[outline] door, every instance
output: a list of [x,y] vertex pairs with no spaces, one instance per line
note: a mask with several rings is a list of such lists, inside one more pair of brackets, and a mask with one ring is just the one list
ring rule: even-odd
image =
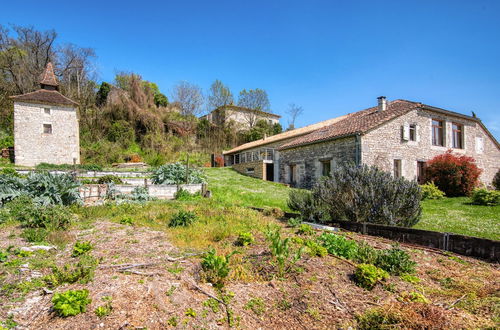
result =
[[270,163],[267,163],[266,166],[266,180],[269,181],[274,181],[274,164]]
[[426,162],[422,161],[417,161],[417,182],[420,184],[424,184],[425,182],[425,172]]

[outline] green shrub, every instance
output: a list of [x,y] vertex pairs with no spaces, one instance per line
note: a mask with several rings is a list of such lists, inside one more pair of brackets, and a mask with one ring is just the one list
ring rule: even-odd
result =
[[420,278],[419,278],[416,276],[408,274],[402,274],[400,277],[403,281],[414,284],[420,283],[421,282]]
[[236,245],[241,246],[246,246],[251,244],[254,242],[254,238],[252,234],[253,233],[247,232],[241,232],[243,233],[239,233],[238,237],[235,243]]
[[92,250],[93,246],[91,242],[88,241],[82,242],[77,241],[74,246],[73,249],[72,253],[72,257],[77,257],[81,255],[83,255]]
[[355,283],[359,286],[368,290],[371,290],[378,283],[388,278],[389,278],[389,274],[385,271],[371,264],[359,264],[356,269],[354,276]]
[[438,188],[433,182],[428,182],[428,183],[421,185],[420,186],[420,187],[422,191],[422,200],[429,199],[442,199],[445,195],[445,193]]
[[358,244],[357,251],[354,259],[359,263],[370,264],[376,264],[379,254],[379,250],[375,249],[365,242],[360,242],[362,243]]
[[296,234],[303,235],[310,235],[314,233],[314,229],[309,225],[304,223],[300,225],[296,232]]
[[488,190],[484,188],[479,188],[481,189],[475,189],[472,194],[471,199],[472,197],[472,203],[478,205],[484,205],[491,206],[500,205],[500,191],[494,190]]
[[323,246],[327,249],[330,254],[348,259],[352,259],[357,255],[358,246],[356,242],[352,240],[347,239],[343,236],[338,235],[331,233],[323,233],[319,238],[319,240]]
[[281,236],[280,227],[268,227],[266,232],[266,236],[270,243],[269,248],[272,255],[276,261],[277,268],[279,277],[284,277],[285,272],[288,268],[296,263],[301,257],[302,252],[303,248],[302,247],[294,253],[293,252],[289,244],[290,238],[282,238]]
[[86,306],[91,303],[91,299],[88,298],[89,292],[85,290],[69,290],[62,293],[55,293],[52,299],[53,307],[58,315],[64,317],[73,316],[77,315],[86,311]]
[[410,256],[407,252],[397,247],[392,247],[391,249],[381,250],[379,251],[379,255],[377,259],[376,266],[388,272],[393,275],[401,275],[406,273],[410,274],[415,272],[416,262],[412,261]]
[[112,311],[112,301],[111,297],[107,296],[101,298],[105,303],[106,301],[105,305],[100,306],[95,309],[94,312],[99,318],[102,318],[108,316]]
[[290,190],[287,202],[288,207],[293,211],[299,212],[301,216],[302,220],[320,220],[326,217],[322,208],[313,197],[311,191],[307,190],[299,189]]
[[287,223],[290,227],[294,228],[302,224],[302,219],[299,217],[296,217],[288,219]]
[[197,217],[195,213],[194,212],[182,210],[172,216],[168,225],[170,227],[185,226],[185,227],[190,225],[196,221]]
[[229,262],[230,258],[235,252],[225,256],[221,256],[217,255],[215,249],[212,248],[205,254],[202,260],[201,264],[206,280],[214,285],[215,287],[220,288],[224,285],[224,282],[230,271]]
[[113,175],[106,175],[99,177],[97,181],[98,184],[106,184],[110,183],[117,184],[123,184],[123,182],[121,178],[117,176]]
[[44,206],[37,203],[34,200],[27,196],[21,196],[8,203],[3,207],[9,211],[9,217],[13,220],[19,221],[24,227],[33,228],[60,229],[64,229],[68,227],[72,220],[73,216],[67,207],[60,205],[50,205]]
[[416,224],[420,219],[422,210],[420,205],[421,195],[421,189],[415,181],[410,181],[403,178],[395,178],[390,174],[375,167],[343,165],[331,172],[331,177],[323,177],[313,188],[313,199],[316,204],[322,205],[331,218],[337,221],[346,221],[363,222],[410,227]]
[[493,180],[492,183],[493,187],[497,190],[500,190],[500,168],[495,175]]
[[[175,163],[161,166],[154,171],[152,175],[152,180],[154,184],[169,184],[167,185],[187,183],[194,184],[205,183],[206,181],[205,177],[202,171],[191,167],[187,170],[185,165],[179,163]],[[186,172],[188,172],[187,176],[188,180],[186,183]]]
[[304,244],[307,248],[307,252],[312,256],[314,256],[323,257],[328,255],[328,250],[324,247],[319,244],[315,241],[311,240],[308,240],[304,242]]
[[39,243],[44,242],[45,242],[49,233],[45,228],[25,228],[22,233],[21,236],[22,237],[29,242]]
[[85,284],[93,280],[95,269],[100,261],[92,256],[83,255],[76,264],[66,264],[61,267],[55,266],[52,267],[52,274],[44,276],[43,280],[51,287],[56,287],[65,283],[71,284],[77,282],[83,284]]

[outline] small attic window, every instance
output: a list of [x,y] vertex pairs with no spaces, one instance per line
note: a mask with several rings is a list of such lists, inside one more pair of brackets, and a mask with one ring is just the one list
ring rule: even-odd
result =
[[50,115],[51,113],[51,109],[49,108],[45,108],[43,109],[44,113],[45,114]]
[[50,124],[43,124],[43,133],[46,134],[52,134],[52,125]]

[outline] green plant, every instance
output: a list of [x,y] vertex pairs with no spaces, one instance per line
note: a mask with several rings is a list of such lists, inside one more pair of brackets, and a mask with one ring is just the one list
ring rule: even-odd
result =
[[252,310],[257,316],[261,316],[264,313],[265,309],[265,305],[264,301],[260,298],[252,298],[245,304],[244,308],[248,310]]
[[295,217],[288,219],[287,223],[290,227],[294,228],[302,224],[302,219],[299,217]]
[[205,177],[202,171],[191,167],[187,170],[186,166],[180,163],[175,163],[161,166],[154,171],[152,175],[152,180],[154,184],[171,184],[169,185],[177,184],[188,183],[192,184],[205,183],[206,181]]
[[422,210],[420,205],[421,197],[421,189],[415,181],[402,178],[395,178],[389,173],[381,170],[374,166],[370,167],[365,165],[360,166],[348,165],[341,165],[332,172],[330,177],[323,177],[313,188],[313,200],[324,208],[331,218],[340,221],[366,222],[380,224],[410,227],[416,224],[420,219]]
[[0,263],[2,263],[6,261],[7,261],[8,257],[8,253],[0,249]]
[[117,184],[123,184],[123,182],[121,178],[117,176],[113,175],[106,175],[99,177],[97,181],[98,184],[106,184],[110,183]]
[[225,279],[229,274],[230,270],[229,263],[230,258],[235,252],[229,254],[224,256],[217,255],[215,249],[212,248],[206,253],[202,259],[201,265],[204,272],[205,277],[207,281],[211,283],[216,287],[220,288],[223,287]]
[[0,330],[7,329],[15,329],[18,325],[18,324],[14,319],[14,315],[12,314],[10,314],[5,321],[1,322],[0,325]]
[[59,316],[65,317],[77,315],[86,311],[86,306],[91,303],[91,299],[88,298],[89,293],[88,290],[82,289],[84,290],[69,290],[62,293],[55,293],[52,299],[54,309]]
[[271,253],[275,259],[278,271],[278,276],[283,277],[287,268],[297,262],[301,258],[301,254],[303,249],[302,247],[293,254],[289,244],[290,238],[282,238],[281,235],[280,228],[274,228],[268,227],[266,234],[267,238],[270,242],[269,248]]
[[296,232],[296,234],[301,235],[310,235],[314,233],[314,230],[310,225],[302,223],[298,228]]
[[271,216],[277,218],[281,218],[284,216],[284,212],[279,208],[275,207],[264,207],[263,214],[266,216]]
[[134,221],[132,217],[128,216],[125,216],[123,217],[119,220],[120,224],[127,225],[133,225]]
[[177,287],[173,285],[164,293],[168,296],[171,296],[177,288]]
[[357,255],[358,246],[356,242],[352,240],[347,239],[343,236],[338,235],[331,233],[323,233],[319,238],[319,240],[323,246],[327,249],[330,254],[348,259],[352,259]]
[[220,302],[213,298],[210,298],[203,302],[203,306],[208,307],[213,311],[211,312],[218,313],[220,309]]
[[365,242],[364,241],[360,243],[359,243],[357,247],[357,251],[354,258],[358,263],[372,264],[376,264],[379,253],[378,250],[375,249]]
[[324,247],[319,244],[315,241],[311,240],[307,240],[303,243],[307,248],[307,252],[312,256],[324,257],[324,256],[328,255],[328,250]]
[[421,279],[418,277],[413,275],[407,274],[403,274],[399,277],[404,281],[409,283],[416,284],[421,282]]
[[16,198],[5,205],[4,208],[9,211],[9,217],[14,220],[19,221],[24,227],[33,228],[60,229],[64,229],[68,227],[72,220],[73,216],[69,209],[67,207],[59,205],[49,205],[45,206],[37,203],[30,197],[24,195]]
[[178,321],[177,317],[172,317],[167,320],[167,325],[169,325],[175,327],[178,325]]
[[178,189],[174,195],[174,199],[182,201],[187,201],[199,199],[201,196],[199,192],[195,193],[190,193],[188,190],[184,189],[182,187]]
[[395,246],[390,249],[382,250],[379,253],[376,264],[379,268],[383,269],[393,275],[401,275],[406,273],[410,274],[415,272],[416,262],[412,261],[410,256],[407,252]]
[[72,253],[72,257],[76,257],[87,253],[87,252],[91,251],[93,247],[92,243],[88,241],[82,242],[77,241],[74,245]]
[[52,267],[52,274],[44,276],[43,279],[50,287],[56,287],[65,283],[69,283],[69,284],[78,282],[82,284],[85,284],[89,282],[93,279],[95,269],[100,261],[95,258],[91,256],[87,255],[83,255],[76,264],[66,264],[61,267],[55,266]]
[[168,225],[170,227],[184,226],[185,227],[190,225],[196,221],[197,217],[195,213],[194,212],[182,210],[172,216]]
[[364,314],[356,316],[358,329],[363,330],[372,330],[393,329],[397,329],[402,322],[402,317],[398,314],[392,311],[387,311],[381,308],[377,309],[372,309],[365,312]]
[[420,187],[422,191],[422,200],[429,199],[442,199],[445,195],[445,193],[438,188],[434,183],[435,182],[428,182],[428,183],[421,185],[420,186]]
[[429,302],[427,298],[421,293],[413,291],[411,292],[403,292],[399,298],[398,296],[398,300],[400,301],[407,302],[428,303]]
[[255,240],[252,234],[253,233],[247,232],[241,232],[243,233],[239,233],[238,237],[235,243],[236,245],[241,246],[246,246],[252,244],[254,241]]
[[492,182],[493,187],[497,190],[500,190],[500,168],[495,175]]
[[490,190],[483,188],[479,188],[481,189],[475,189],[472,194],[471,199],[472,197],[472,203],[478,205],[482,205],[493,206],[500,205],[500,191],[496,190]]
[[287,203],[288,207],[293,211],[298,211],[301,215],[301,220],[311,220],[313,221],[323,219],[325,216],[324,208],[319,204],[317,199],[313,198],[312,192],[308,190],[298,189],[293,189],[289,191]]
[[192,318],[196,317],[196,312],[193,308],[189,308],[185,311],[185,315],[187,316],[194,317]]
[[25,228],[22,233],[21,236],[29,242],[33,242],[38,243],[44,242],[47,238],[49,232],[44,228]]
[[106,296],[101,298],[105,303],[104,305],[97,307],[94,311],[97,317],[101,318],[108,316],[111,313],[113,309],[112,304],[112,298],[108,296]]
[[373,265],[369,264],[359,264],[356,269],[354,276],[354,280],[357,285],[368,290],[371,290],[378,283],[388,278],[389,278],[389,274],[385,271]]

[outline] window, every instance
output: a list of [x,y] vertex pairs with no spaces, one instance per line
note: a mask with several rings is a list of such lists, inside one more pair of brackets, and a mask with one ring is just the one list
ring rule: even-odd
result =
[[44,114],[46,114],[50,115],[51,113],[51,109],[49,108],[44,108]]
[[417,161],[417,182],[420,184],[424,184],[425,182],[425,174],[426,162],[422,161]]
[[290,165],[289,168],[289,182],[293,184],[296,183],[297,179],[297,166],[295,165]]
[[409,140],[412,141],[416,141],[416,124],[410,124],[409,127]]
[[321,172],[322,176],[330,176],[331,172],[331,161],[329,160],[322,160],[321,163]]
[[455,123],[452,123],[452,147],[454,148],[463,149],[463,125]]
[[396,178],[400,178],[402,175],[402,171],[401,160],[399,159],[394,159],[394,177]]
[[238,154],[234,155],[234,162],[235,164],[239,164],[240,162],[240,156],[241,155]]
[[255,171],[255,169],[253,168],[246,168],[246,173],[249,174],[253,174]]
[[46,134],[52,134],[52,125],[50,124],[43,124],[43,133]]
[[436,146],[444,146],[444,132],[443,121],[433,119],[432,122],[432,144]]

